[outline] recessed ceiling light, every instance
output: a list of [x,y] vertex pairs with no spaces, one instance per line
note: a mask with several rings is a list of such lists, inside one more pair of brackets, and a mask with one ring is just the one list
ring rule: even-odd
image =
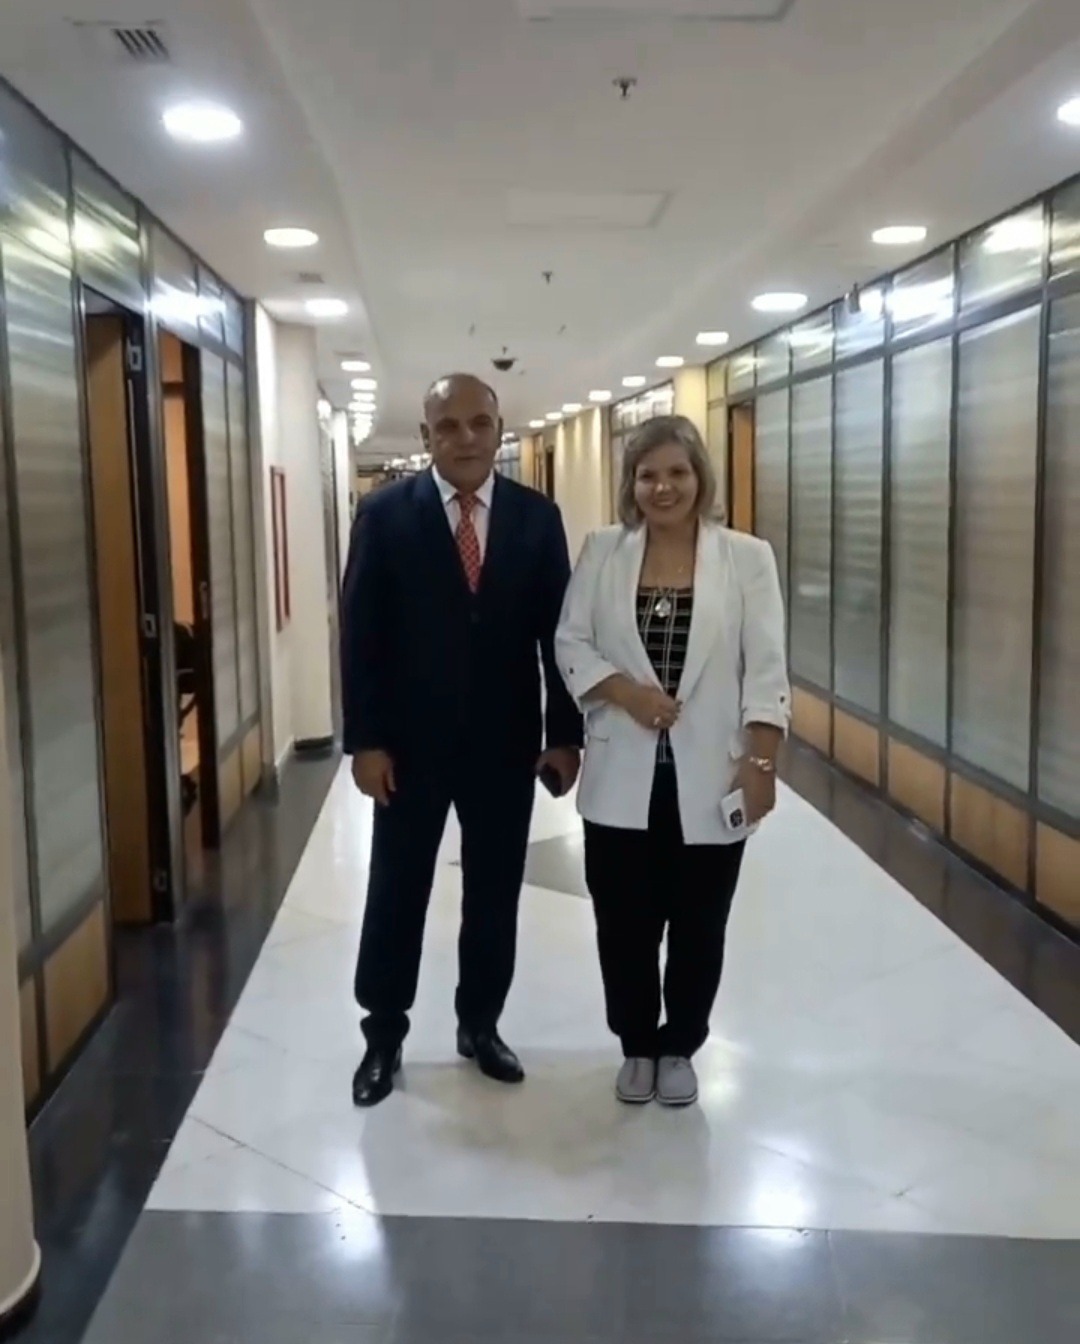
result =
[[563,414],[572,415],[579,413],[583,408],[580,403],[567,403],[562,408]]
[[547,422],[542,419],[534,419],[529,422],[529,427],[534,430],[539,430],[544,428]]
[[322,318],[333,318],[345,316],[349,311],[347,303],[343,300],[335,298],[312,298],[305,301],[305,309],[310,316]]
[[1080,127],[1080,97],[1075,97],[1061,105],[1057,112],[1058,119],[1067,126]]
[[625,377],[622,381],[622,385],[626,388],[639,388],[646,385],[647,379],[643,376],[638,375]]
[[594,390],[589,393],[589,399],[591,402],[601,404],[612,401],[612,393],[607,390]]
[[799,311],[806,306],[808,300],[805,294],[787,291],[761,293],[752,300],[752,308],[761,313],[790,313]]
[[671,369],[675,369],[683,367],[685,363],[685,359],[680,356],[663,356],[657,359],[656,364],[657,368]]
[[263,237],[268,246],[280,249],[302,249],[311,247],[319,243],[319,235],[311,229],[301,227],[285,226],[269,228],[264,231]]
[[377,390],[378,384],[376,379],[366,378],[356,378],[352,380],[350,385],[352,389],[358,392],[373,392]]
[[173,138],[190,143],[205,144],[225,142],[236,138],[242,133],[243,125],[239,117],[229,108],[211,103],[189,102],[170,107],[164,112],[162,120],[166,130]]
[[928,232],[927,227],[919,225],[889,225],[875,230],[871,235],[873,243],[883,246],[906,246],[921,243],[927,238]]
[[562,412],[551,412],[546,415],[546,420],[550,422],[559,422],[562,418]]
[[355,359],[347,359],[342,361],[341,365],[342,371],[353,373],[366,373],[371,371],[371,364],[365,360]]
[[723,346],[729,343],[730,337],[727,331],[718,330],[716,331],[703,331],[698,333],[696,340],[698,345],[702,346],[715,347]]

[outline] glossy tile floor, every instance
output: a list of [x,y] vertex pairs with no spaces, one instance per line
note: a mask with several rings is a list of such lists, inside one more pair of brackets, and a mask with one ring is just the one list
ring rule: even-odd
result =
[[361,1047],[350,989],[363,897],[371,813],[339,777],[267,940],[174,1142],[86,1342],[265,1341],[499,1342],[730,1341],[734,1344],[1075,1344],[1080,1324],[1080,1050],[1073,1040],[1077,950],[819,763],[795,756],[790,776],[856,836],[856,844],[793,790],[747,854],[713,1038],[701,1057],[702,1105],[684,1113],[618,1108],[610,1093],[616,1055],[604,1028],[589,906],[580,884],[580,827],[569,805],[538,800],[523,908],[520,968],[504,1030],[530,1069],[525,1088],[500,1090],[454,1058],[452,1009],[458,886],[453,827],[443,846],[421,990],[401,1089],[378,1111],[356,1113],[348,1086]]
[[[728,967],[709,1045],[701,1057],[702,1105],[686,1114],[622,1110],[610,1097],[614,1052],[604,1025],[589,906],[562,852],[547,883],[525,889],[520,964],[504,1033],[522,1052],[531,1077],[523,1090],[500,1090],[458,1063],[452,1053],[457,900],[456,837],[448,832],[429,924],[423,980],[402,1088],[385,1107],[360,1115],[352,1108],[348,1083],[360,1049],[350,987],[362,905],[371,813],[341,774],[275,924],[149,1200],[152,1210],[312,1213],[354,1208],[380,1215],[912,1231],[1080,1238],[1080,1048],[803,800],[786,790],[776,817],[749,849],[732,926]],[[564,836],[574,848],[580,827],[570,804],[538,803],[531,877],[536,884]]]
[[31,1127],[30,1142],[38,1237],[43,1253],[43,1293],[36,1316],[17,1334],[18,1344],[77,1344],[110,1278],[290,884],[336,772],[334,759],[292,760],[276,797],[258,795],[244,808],[219,851],[192,887],[187,918],[179,927],[121,930],[115,944],[117,1001],[113,1011]]

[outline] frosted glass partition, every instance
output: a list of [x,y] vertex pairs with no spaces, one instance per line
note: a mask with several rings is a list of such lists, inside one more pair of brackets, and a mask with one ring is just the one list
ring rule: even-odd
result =
[[5,717],[4,736],[7,746],[10,812],[10,831],[17,948],[20,953],[29,945],[32,937],[32,918],[29,887],[26,836],[24,782],[21,753],[21,720],[18,695],[18,667],[15,630],[13,557],[10,498],[6,480],[3,405],[3,392],[0,388],[0,485],[0,580],[0,659]]
[[26,679],[33,744],[32,804],[36,821],[36,862],[42,931],[50,932],[105,884],[96,703],[95,651],[93,647],[86,486],[81,440],[70,267],[9,238],[2,244],[15,472],[27,645]]
[[955,312],[955,281],[953,251],[951,247],[900,273],[894,278],[888,300],[895,336],[908,337],[932,330],[952,320]]
[[1031,309],[966,333],[960,344],[955,520],[952,750],[957,756],[1025,792],[1029,787],[1038,397],[1039,310]]
[[1051,271],[1054,276],[1069,276],[1080,272],[1080,182],[1076,182],[1056,193],[1051,204]]
[[827,377],[794,387],[792,394],[791,467],[792,472],[790,654],[792,672],[818,686],[828,690],[831,680],[831,481],[832,383]]
[[240,722],[245,725],[257,713],[259,706],[256,612],[256,589],[253,538],[251,466],[247,430],[246,394],[243,370],[230,363],[227,370],[229,453],[237,615],[238,667],[240,694]]
[[836,353],[838,360],[883,346],[885,332],[886,288],[872,285],[858,294],[852,307],[846,302],[838,306],[836,317]]
[[1047,394],[1043,536],[1043,565],[1040,726],[1038,749],[1039,794],[1045,802],[1080,821],[1080,294],[1052,305]]
[[944,748],[947,738],[950,424],[952,393],[952,340],[942,339],[897,355],[893,365],[891,482],[889,693],[889,716],[895,724]]
[[834,691],[843,700],[876,715],[881,709],[881,651],[883,527],[884,363],[878,360],[838,373],[836,384],[834,547]]
[[788,378],[791,370],[791,332],[784,331],[767,338],[758,345],[756,353],[758,384],[763,386]]
[[776,557],[782,588],[787,598],[788,584],[789,459],[788,447],[789,415],[789,392],[785,390],[761,396],[756,402],[754,484],[755,533],[771,543]]
[[219,750],[224,750],[240,727],[240,702],[238,658],[236,594],[236,565],[233,534],[232,492],[226,396],[226,365],[220,357],[204,350],[202,354],[202,400],[210,553],[214,681]]
[[835,336],[832,310],[819,314],[794,327],[786,336],[791,348],[793,365],[795,373],[816,369],[829,364],[832,359]]
[[964,241],[960,253],[960,296],[962,309],[975,304],[1000,300],[1038,284],[1041,279],[1047,244],[1047,231],[1044,207],[1041,203],[990,225]]
[[135,201],[118,188],[93,165],[77,154],[72,165],[75,202],[74,242],[77,268],[81,277],[87,285],[126,304],[138,313],[144,304],[139,218]]

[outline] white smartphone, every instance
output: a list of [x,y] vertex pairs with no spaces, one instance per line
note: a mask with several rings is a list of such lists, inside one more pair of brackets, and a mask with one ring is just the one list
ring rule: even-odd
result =
[[732,831],[740,831],[747,828],[744,792],[739,788],[726,796],[721,803],[721,813],[726,824]]

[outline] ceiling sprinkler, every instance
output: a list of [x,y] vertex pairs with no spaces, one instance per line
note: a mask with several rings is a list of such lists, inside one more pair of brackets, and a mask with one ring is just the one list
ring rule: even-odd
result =
[[614,87],[618,89],[622,100],[628,100],[632,91],[638,86],[638,81],[636,77],[628,76],[622,76],[616,78],[613,82]]

